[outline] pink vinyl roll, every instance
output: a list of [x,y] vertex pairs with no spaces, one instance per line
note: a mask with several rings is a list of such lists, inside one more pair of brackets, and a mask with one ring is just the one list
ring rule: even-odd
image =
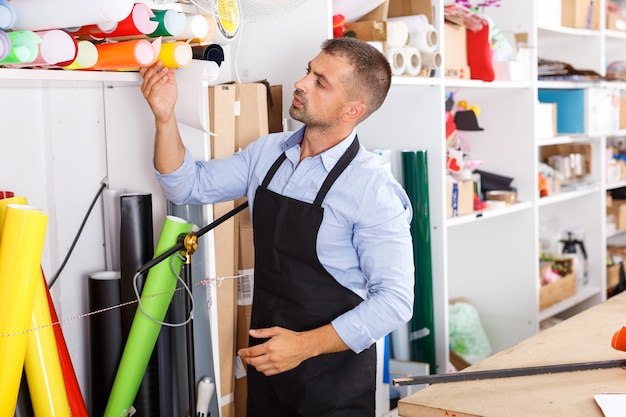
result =
[[16,67],[32,66],[41,67],[66,66],[72,63],[75,59],[78,53],[78,47],[75,38],[65,31],[57,29],[35,32],[41,40],[39,44],[39,51],[37,57],[31,62],[11,65]]

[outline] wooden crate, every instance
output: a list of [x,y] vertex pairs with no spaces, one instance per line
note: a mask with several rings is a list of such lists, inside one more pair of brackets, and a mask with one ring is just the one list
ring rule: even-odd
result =
[[576,294],[576,274],[572,267],[574,262],[570,259],[562,259],[557,262],[567,265],[570,272],[557,281],[543,286],[540,288],[539,301],[539,310],[541,311],[556,303]]

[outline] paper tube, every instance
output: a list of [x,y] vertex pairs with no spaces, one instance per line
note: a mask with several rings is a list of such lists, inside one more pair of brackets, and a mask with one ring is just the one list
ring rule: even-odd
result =
[[184,68],[190,65],[192,58],[192,51],[191,47],[188,43],[181,41],[176,41],[172,42],[165,42],[162,44],[158,59],[162,62],[163,66],[170,68]]
[[27,340],[28,336],[26,332],[30,327],[37,281],[40,277],[40,265],[48,216],[31,206],[10,204],[6,208],[3,231],[0,241],[0,336],[0,385],[2,389],[2,401],[0,401],[0,417],[12,417],[15,411],[26,351]]
[[422,60],[421,55],[418,49],[414,47],[408,46],[404,46],[405,64],[406,62],[405,71],[407,75],[413,76],[417,76],[422,69]]
[[388,48],[397,48],[402,47],[408,44],[409,40],[409,33],[408,28],[404,21],[398,20],[399,21],[387,22],[387,37],[386,44]]
[[108,22],[119,22],[130,14],[134,4],[135,0],[83,0],[79,1],[73,0],[21,0],[12,2],[17,18],[13,30],[30,30],[34,31],[78,27],[86,25]]
[[219,75],[219,67],[214,61],[202,61],[193,59],[187,67],[183,69],[177,70],[176,75],[179,94],[179,98],[175,105],[175,112],[176,118],[179,122],[208,133],[210,128],[209,125],[208,112],[205,107],[208,102],[208,87],[209,83],[216,80]]
[[16,18],[16,14],[14,8],[11,3],[6,0],[0,0],[0,30],[7,30],[12,28],[15,22]]
[[26,353],[24,364],[34,412],[36,416],[47,416],[70,417],[70,407],[54,331],[51,325],[52,319],[46,293],[47,287],[40,269],[38,275],[35,279],[35,290],[34,303],[32,311],[31,328],[38,329],[28,333]]
[[39,43],[41,42],[41,38],[34,32],[30,31],[15,31],[7,33],[12,45],[11,50],[4,59],[0,60],[0,65],[19,64],[29,63],[35,60],[39,53]]
[[392,75],[397,76],[404,74],[406,69],[406,59],[404,53],[404,48],[390,48],[387,52],[387,58],[390,64],[392,72]]
[[143,39],[124,41],[113,43],[105,43],[96,45],[98,52],[98,62],[90,69],[99,70],[134,69],[152,65],[158,57],[161,46],[161,38],[158,38],[153,42]]
[[70,64],[64,68],[65,70],[87,69],[91,68],[97,63],[98,59],[98,50],[94,44],[90,41],[82,40],[77,42],[77,55],[75,60]]
[[[148,317],[138,308],[124,350],[105,412],[104,417],[113,417],[128,416],[157,339],[161,325],[153,320],[163,321],[177,284],[177,278],[182,264],[180,259],[170,257],[150,269],[141,295],[143,310],[152,318]],[[193,225],[173,216],[167,216],[164,222],[161,234],[155,252],[155,256],[162,254],[176,244],[179,235],[188,233]]]
[[70,64],[76,59],[78,52],[77,42],[74,37],[64,30],[53,29],[53,30],[35,32],[40,39],[39,48],[39,53],[35,59],[27,63],[11,65],[15,67],[32,66],[42,67],[59,66],[66,66]]

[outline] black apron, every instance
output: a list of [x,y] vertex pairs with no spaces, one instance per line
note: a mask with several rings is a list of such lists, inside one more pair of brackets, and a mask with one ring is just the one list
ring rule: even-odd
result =
[[[340,284],[327,272],[318,259],[316,248],[318,231],[323,219],[322,202],[334,182],[359,152],[359,143],[357,137],[328,175],[313,203],[307,203],[272,192],[266,188],[287,156],[283,153],[273,164],[255,194],[253,216],[255,256],[255,270],[251,328],[255,329],[276,326],[300,332],[326,325],[338,316],[358,305],[363,299]],[[248,365],[248,417],[375,417],[376,361],[376,345],[358,354],[348,351],[321,355],[307,360],[291,371],[268,377]],[[250,347],[267,341],[250,337]]]

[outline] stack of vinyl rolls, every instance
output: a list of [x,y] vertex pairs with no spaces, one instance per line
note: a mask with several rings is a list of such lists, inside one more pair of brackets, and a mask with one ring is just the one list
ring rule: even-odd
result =
[[226,0],[217,0],[228,5],[219,9],[222,16],[203,14],[194,6],[187,6],[184,13],[164,4],[162,9],[152,8],[145,3],[131,0],[41,0],[0,0],[0,66],[20,68],[51,68],[73,70],[135,70],[143,66],[148,66],[160,59],[166,67],[181,68],[188,67],[195,56],[192,50],[194,46],[206,47],[212,45],[216,48],[229,44],[239,32],[239,13],[237,2]]
[[407,75],[412,76],[425,75],[429,76],[432,71],[440,67],[442,59],[438,51],[439,43],[439,37],[436,28],[428,22],[428,18],[424,15],[408,15],[410,16],[392,17],[387,19],[387,39],[385,43],[385,52],[391,66],[393,75]]

